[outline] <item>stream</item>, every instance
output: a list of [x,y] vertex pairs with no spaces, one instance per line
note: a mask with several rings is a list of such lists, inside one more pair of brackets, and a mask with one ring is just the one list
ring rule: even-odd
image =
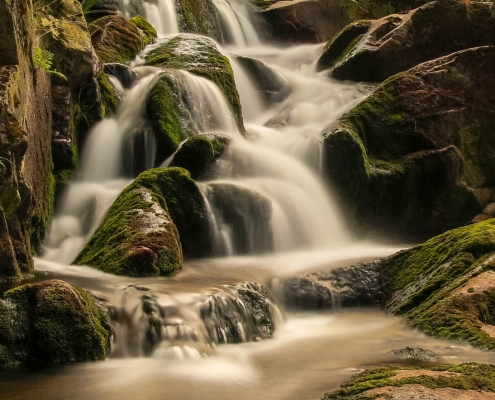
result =
[[[177,77],[193,104],[192,123],[200,134],[220,134],[229,138],[230,144],[215,171],[215,179],[198,183],[207,203],[215,253],[213,258],[186,261],[181,272],[171,277],[133,278],[109,275],[92,268],[69,265],[103,220],[107,211],[120,192],[131,180],[126,170],[126,160],[133,158],[133,149],[125,145],[135,128],[144,121],[144,103],[148,92],[162,72],[156,68],[143,66],[143,57],[150,49],[178,33],[175,3],[168,0],[143,3],[141,11],[159,32],[158,44],[150,45],[131,65],[139,76],[133,87],[123,91],[123,101],[116,115],[99,123],[90,132],[76,176],[61,196],[42,257],[35,259],[35,269],[89,290],[111,310],[114,340],[110,357],[104,362],[82,364],[38,371],[16,370],[0,375],[1,399],[238,399],[302,400],[319,398],[361,369],[399,361],[387,352],[409,346],[427,348],[441,356],[444,363],[470,361],[494,363],[495,356],[458,343],[433,339],[406,327],[404,321],[371,308],[317,313],[300,313],[284,309],[277,291],[277,280],[283,277],[330,269],[389,255],[403,248],[379,243],[357,241],[349,230],[332,195],[323,181],[323,130],[369,94],[373,88],[369,85],[334,81],[316,71],[315,64],[324,45],[302,45],[283,49],[263,44],[251,22],[248,5],[236,1],[214,0],[222,31],[222,43],[216,45],[231,61],[243,109],[246,136],[241,135],[221,93],[213,83],[184,71],[177,71]],[[268,287],[269,307],[274,327],[273,335],[267,334],[247,316],[245,300],[239,293],[239,282],[257,282]],[[285,85],[287,96],[282,100],[268,104],[260,97],[248,71],[244,70],[238,56],[249,57],[263,62]],[[273,248],[266,251],[260,211],[240,198],[226,205],[218,200],[216,192],[219,187],[230,187],[260,196],[270,204],[272,213],[268,228],[273,237]],[[223,206],[238,210],[245,223],[247,233],[242,252],[235,245],[235,232],[225,219]],[[159,311],[158,336],[152,349],[145,344],[149,329],[143,308],[145,304]],[[149,133],[144,146],[146,169],[156,165],[156,142]],[[124,16],[132,16],[132,12],[126,9],[128,2],[122,2]]]

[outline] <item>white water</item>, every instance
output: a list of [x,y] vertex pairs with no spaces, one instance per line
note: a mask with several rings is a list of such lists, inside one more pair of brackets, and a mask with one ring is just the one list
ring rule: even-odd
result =
[[243,4],[235,0],[213,0],[213,4],[216,10],[220,20],[223,39],[223,44],[227,44],[237,46],[255,46],[260,45],[260,41],[255,29],[252,25],[250,21],[249,9],[247,4]]
[[145,17],[157,31],[159,37],[163,37],[180,32],[179,31],[176,9],[176,5],[174,0],[155,0],[155,2],[145,1],[143,5]]

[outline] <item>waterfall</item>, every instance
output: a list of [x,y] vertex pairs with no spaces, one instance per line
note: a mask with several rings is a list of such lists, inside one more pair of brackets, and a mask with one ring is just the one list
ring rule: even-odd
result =
[[[161,70],[153,67],[145,67],[137,70],[141,73],[141,77],[131,89],[125,92],[122,103],[115,117],[102,120],[91,130],[86,141],[82,154],[81,166],[74,180],[68,184],[61,198],[45,242],[45,259],[65,263],[71,263],[87,241],[102,222],[109,208],[122,189],[129,183],[124,174],[124,163],[123,150],[125,141],[143,121],[145,100],[148,92],[161,72]],[[153,165],[154,138],[147,138],[147,164]],[[133,158],[132,152],[125,158]]]
[[252,25],[250,19],[248,6],[245,4],[240,4],[234,0],[230,1],[224,0],[214,0],[213,3],[219,17],[221,30],[222,30],[223,43],[238,46],[256,46],[261,44],[255,29]]
[[175,0],[156,0],[156,3],[148,1],[144,1],[143,5],[145,17],[157,31],[159,37],[163,37],[180,32],[179,31],[178,20],[176,10]]

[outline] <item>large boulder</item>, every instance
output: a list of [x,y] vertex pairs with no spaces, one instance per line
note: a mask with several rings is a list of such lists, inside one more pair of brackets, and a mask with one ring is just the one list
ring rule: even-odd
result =
[[495,387],[494,383],[495,371],[495,366],[486,364],[467,363],[458,365],[446,365],[434,367],[416,367],[402,366],[384,367],[366,370],[354,376],[338,389],[324,395],[322,400],[351,400],[358,399],[362,400],[383,399],[395,400],[416,399],[448,400],[452,399],[483,400],[495,398]]
[[120,16],[114,15],[110,15],[98,19],[90,25],[91,40],[95,50],[101,62],[106,63],[124,63],[133,60],[136,56],[146,45],[150,44],[157,35],[156,30],[141,17],[137,17],[127,20]]
[[216,11],[212,0],[178,0],[177,7],[180,30],[182,32],[194,33],[205,36],[211,37],[217,40],[221,40],[221,34]]
[[201,255],[209,251],[208,230],[204,200],[197,186],[186,170],[179,168],[151,169],[140,174],[119,196],[109,210],[103,223],[77,257],[74,263],[80,265],[89,265],[110,273],[131,276],[170,275],[182,267],[183,253],[189,256]]
[[363,81],[381,81],[399,72],[404,71],[422,62],[437,58],[454,52],[473,47],[495,44],[495,32],[493,28],[495,21],[495,10],[491,4],[486,2],[464,2],[456,0],[439,0],[427,4],[405,14],[394,14],[375,21],[354,23],[343,30],[327,44],[318,63],[319,70],[331,68],[333,78]]
[[4,293],[4,301],[0,299],[0,367],[9,367],[21,363],[37,366],[51,366],[76,362],[101,360],[105,359],[110,346],[111,330],[107,313],[88,292],[58,280],[51,280],[40,283],[21,286]]
[[419,241],[468,222],[489,203],[495,184],[495,145],[493,133],[495,126],[495,97],[491,88],[495,80],[495,47],[481,47],[463,51],[425,63],[389,79],[376,89],[373,94],[341,118],[339,122],[326,130],[324,144],[326,156],[326,169],[331,182],[357,224],[396,238]]
[[237,124],[238,129],[242,132],[244,132],[242,117],[242,110],[238,92],[235,83],[233,72],[229,60],[219,52],[215,44],[211,39],[202,37],[184,35],[180,35],[173,38],[160,45],[148,53],[145,59],[147,65],[159,67],[166,69],[177,69],[187,71],[210,80],[217,85],[223,94],[232,112]]

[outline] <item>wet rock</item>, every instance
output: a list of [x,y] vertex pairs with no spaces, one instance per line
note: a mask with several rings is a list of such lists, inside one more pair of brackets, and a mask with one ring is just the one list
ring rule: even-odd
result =
[[276,287],[284,304],[293,309],[314,310],[330,309],[344,307],[358,307],[379,305],[383,298],[379,260],[355,265],[348,267],[322,272],[307,274],[302,277],[283,278]]
[[192,178],[196,180],[206,178],[216,160],[222,155],[229,141],[226,137],[215,135],[197,135],[187,140],[180,148],[175,155],[170,166],[175,166],[187,169],[190,173]]
[[273,234],[271,226],[272,207],[270,201],[259,193],[244,187],[226,183],[209,183],[206,194],[210,204],[217,212],[218,223],[228,227],[233,241],[232,245],[234,254],[261,254],[273,250]]
[[[30,365],[39,366],[49,366],[84,361],[104,360],[109,349],[111,332],[108,317],[103,308],[85,291],[58,280],[50,280],[40,283],[21,286],[4,293],[5,302],[0,300],[0,356],[0,365],[7,367],[20,362]],[[6,353],[10,358],[5,357]]]
[[216,40],[221,40],[221,34],[217,15],[212,1],[204,0],[178,0],[177,5],[180,32],[193,33],[214,38]]
[[447,400],[452,398],[467,400],[486,400],[495,398],[495,385],[493,384],[494,366],[485,364],[468,363],[455,366],[442,366],[433,368],[415,367],[385,367],[367,370],[352,377],[338,389],[324,395],[323,400],[379,399],[389,399],[400,400],[421,398],[426,399]]
[[[229,60],[218,51],[214,42],[208,38],[183,35],[179,35],[162,44],[150,52],[146,57],[146,65],[150,65],[167,69],[182,69],[203,77],[215,83],[221,90],[235,118],[239,131],[245,132],[242,119],[242,110],[239,97],[235,83],[233,72]],[[154,130],[160,130],[160,126],[156,125]]]
[[133,69],[126,65],[117,63],[108,63],[104,65],[104,70],[105,74],[111,75],[117,78],[125,89],[131,88],[137,78],[137,74]]
[[88,23],[91,23],[97,19],[105,16],[112,15],[117,15],[120,10],[121,6],[118,0],[85,0],[81,2],[85,17]]
[[328,40],[341,29],[351,22],[350,16],[344,11],[339,1],[331,0],[312,0],[308,1],[282,1],[274,4],[261,11],[258,15],[260,19],[264,24],[268,34],[270,42],[274,42],[286,45],[301,43],[319,43]]
[[272,104],[280,102],[287,98],[291,92],[289,84],[285,78],[279,73],[263,62],[253,58],[242,56],[235,56],[236,59],[249,75],[258,92],[267,104]]
[[495,44],[495,34],[492,27],[495,23],[495,13],[489,3],[473,2],[468,4],[455,0],[440,0],[425,5],[406,14],[394,14],[372,22],[367,30],[364,29],[367,23],[356,23],[346,28],[327,45],[318,63],[319,70],[331,68],[333,77],[361,81],[381,81],[397,73],[411,68],[420,63],[468,48]]
[[140,17],[136,17],[141,25],[146,24],[147,30],[140,29],[133,19],[126,20],[125,18],[115,15],[110,15],[98,19],[91,24],[91,41],[100,60],[104,63],[124,63],[133,60],[140,51],[155,38],[157,34],[153,27]]
[[495,105],[495,98],[489,88],[495,80],[492,65],[495,59],[495,47],[482,47],[462,51],[422,64],[404,73],[397,74],[382,84],[365,100],[325,131],[326,170],[332,184],[342,196],[350,214],[354,215],[357,226],[374,229],[386,235],[408,241],[420,241],[451,228],[467,223],[487,205],[495,183],[492,178],[495,170],[493,154],[495,146],[491,133],[495,125],[495,116],[491,111]]
[[401,349],[393,349],[388,353],[400,359],[420,361],[431,362],[437,362],[441,359],[433,352],[431,350],[419,348],[413,348],[408,347]]

